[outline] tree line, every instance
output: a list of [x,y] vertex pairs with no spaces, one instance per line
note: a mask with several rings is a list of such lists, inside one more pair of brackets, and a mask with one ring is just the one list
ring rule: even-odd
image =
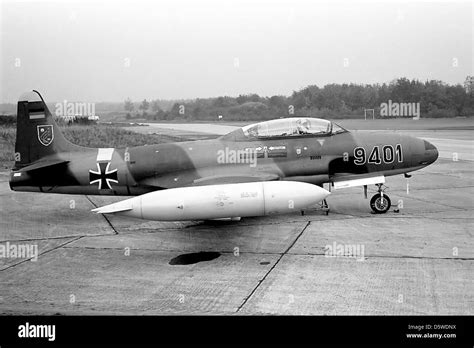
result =
[[423,81],[400,78],[389,83],[379,84],[329,84],[322,87],[315,85],[308,86],[298,91],[294,91],[291,96],[285,96],[277,95],[269,97],[262,97],[257,94],[240,95],[236,97],[222,96],[215,98],[201,98],[190,100],[174,102],[171,107],[165,108],[162,100],[154,100],[149,103],[146,99],[136,104],[129,99],[125,101],[124,108],[127,113],[127,119],[136,118],[142,118],[150,120],[173,120],[177,119],[190,120],[261,120],[294,116],[308,116],[324,118],[359,118],[364,116],[364,110],[373,108],[375,117],[380,117],[380,110],[383,103],[419,103],[421,117],[441,117],[474,116],[474,78],[468,76],[463,84],[452,85],[436,80]]

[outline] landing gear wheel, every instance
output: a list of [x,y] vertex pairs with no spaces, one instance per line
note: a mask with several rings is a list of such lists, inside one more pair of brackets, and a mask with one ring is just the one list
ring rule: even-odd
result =
[[375,214],[383,214],[387,212],[390,209],[391,205],[391,201],[387,194],[382,194],[378,193],[372,197],[370,203],[371,208]]

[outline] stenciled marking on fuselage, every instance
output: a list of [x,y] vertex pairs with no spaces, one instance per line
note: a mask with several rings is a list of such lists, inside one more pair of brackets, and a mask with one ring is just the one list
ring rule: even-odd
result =
[[287,149],[285,145],[278,145],[274,146],[260,146],[256,148],[257,156],[257,158],[270,158],[283,157],[287,157]]
[[270,146],[269,145],[267,154],[268,158],[281,157],[287,157],[287,151],[286,146],[282,145],[277,145],[279,146]]
[[251,192],[245,191],[241,193],[241,198],[254,198],[258,197],[258,192]]
[[395,148],[391,145],[384,145],[382,148],[382,154],[380,150],[380,146],[377,145],[373,147],[367,159],[367,150],[363,147],[356,147],[354,150],[354,164],[358,165],[371,164],[390,164],[394,162],[396,157],[398,162],[401,163],[403,162],[403,153],[401,144],[396,144]]

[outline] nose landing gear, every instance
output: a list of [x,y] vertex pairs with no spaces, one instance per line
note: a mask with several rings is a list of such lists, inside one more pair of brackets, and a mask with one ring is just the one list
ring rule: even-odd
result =
[[371,199],[370,204],[371,208],[375,214],[383,214],[387,212],[390,208],[391,206],[391,201],[388,195],[384,194],[384,189],[382,188],[382,184],[375,184],[378,188],[378,193],[374,195]]

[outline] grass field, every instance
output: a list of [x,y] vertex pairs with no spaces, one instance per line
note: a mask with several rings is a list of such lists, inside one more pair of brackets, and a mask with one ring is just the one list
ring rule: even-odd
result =
[[[118,127],[100,125],[86,126],[79,126],[68,126],[60,127],[65,137],[70,141],[75,144],[88,147],[109,147],[124,148],[128,146],[138,146],[148,144],[155,144],[168,142],[178,140],[174,137],[167,137],[162,135],[144,134],[140,134]],[[8,169],[12,167],[14,160],[14,150],[16,135],[16,127],[4,127],[0,128],[0,165],[2,169]]]

